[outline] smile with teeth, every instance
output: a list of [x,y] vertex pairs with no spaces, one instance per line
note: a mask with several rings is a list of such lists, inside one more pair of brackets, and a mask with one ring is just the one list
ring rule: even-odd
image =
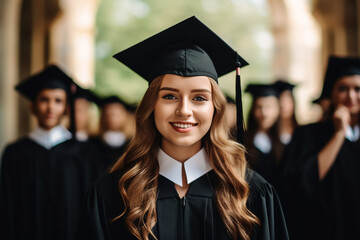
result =
[[184,123],[171,123],[173,126],[184,129],[195,126],[198,124]]

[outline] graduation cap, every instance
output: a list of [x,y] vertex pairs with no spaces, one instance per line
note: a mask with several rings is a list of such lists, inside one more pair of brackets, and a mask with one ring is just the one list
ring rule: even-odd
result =
[[284,91],[292,91],[296,85],[295,85],[283,80],[277,80],[274,84],[274,86],[278,89],[279,93],[282,93]]
[[130,104],[126,102],[117,96],[113,95],[111,96],[110,96],[102,98],[98,98],[97,104],[101,107],[103,107],[108,104],[117,103],[119,103],[123,105],[127,111],[134,113],[136,109],[137,106],[134,104]]
[[74,106],[73,108],[74,95],[79,87],[69,76],[56,65],[50,65],[43,69],[42,71],[32,75],[17,85],[15,89],[31,101],[34,102],[39,92],[44,89],[63,89],[66,93],[71,107],[70,122],[70,130],[73,134],[75,131]]
[[16,90],[32,101],[35,101],[37,95],[41,90],[46,89],[61,89],[65,90],[68,96],[69,96],[73,89],[73,88],[77,86],[71,78],[63,71],[59,67],[55,65],[49,65],[43,70],[31,76],[24,80],[15,87]]
[[76,99],[82,98],[88,100],[86,101],[97,103],[98,99],[95,94],[90,91],[89,89],[85,89],[79,86],[77,86],[75,95],[74,96],[75,100]]
[[330,98],[331,92],[333,88],[336,81],[340,78],[345,76],[360,75],[360,57],[344,57],[330,56],[328,62],[328,64],[325,76],[323,88],[321,96],[317,99],[316,100],[318,101],[324,98]]
[[225,42],[211,30],[194,16],[193,16],[129,48],[114,55],[114,57],[134,71],[150,83],[154,79],[159,76],[166,74],[173,74],[186,77],[197,76],[209,76],[217,82],[218,78],[236,69],[236,93],[237,111],[238,141],[243,143],[243,120],[241,94],[240,75],[240,68],[249,64],[241,57]]
[[274,85],[276,84],[249,84],[245,90],[245,92],[246,92],[250,93],[253,97],[253,99],[259,98],[260,97],[264,97],[273,96],[278,97],[279,95],[279,89]]

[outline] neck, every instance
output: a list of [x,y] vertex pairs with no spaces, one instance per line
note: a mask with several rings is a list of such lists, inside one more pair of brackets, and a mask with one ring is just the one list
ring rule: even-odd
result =
[[193,156],[198,152],[200,151],[201,147],[201,142],[195,143],[194,145],[188,146],[180,146],[171,144],[163,141],[161,147],[163,151],[171,157],[182,163],[183,163],[188,159]]
[[47,127],[40,125],[39,126],[42,130],[49,131],[50,131],[56,127],[60,125],[57,125],[53,127]]
[[287,118],[284,118],[280,119],[280,132],[292,133],[293,131],[293,123],[291,119]]

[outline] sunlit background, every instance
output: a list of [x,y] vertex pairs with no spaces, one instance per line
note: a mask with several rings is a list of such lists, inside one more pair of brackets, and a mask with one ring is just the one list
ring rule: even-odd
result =
[[[278,79],[283,79],[296,84],[297,118],[302,125],[316,120],[321,116],[320,108],[310,102],[320,95],[324,71],[329,54],[348,55],[360,55],[360,17],[360,1],[356,0],[176,0],[53,0],[0,0],[0,78],[0,148],[28,132],[35,125],[28,109],[29,103],[14,91],[14,86],[27,76],[41,69],[49,63],[57,63],[82,86],[91,89],[101,96],[117,95],[132,103],[138,102],[147,88],[147,83],[112,57],[116,53],[174,24],[194,15],[207,25],[251,64],[241,70],[243,90],[249,82],[261,82],[270,83]],[[220,88],[231,97],[235,95],[234,72],[219,79]],[[243,94],[243,103],[246,115],[251,101],[250,96]]]

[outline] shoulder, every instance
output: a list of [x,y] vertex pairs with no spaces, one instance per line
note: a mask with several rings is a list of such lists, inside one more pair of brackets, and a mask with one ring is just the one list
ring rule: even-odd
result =
[[274,190],[271,184],[266,181],[263,177],[256,172],[251,169],[248,168],[246,174],[246,181],[248,182],[250,190],[249,199],[248,201],[251,203],[255,202],[258,198],[263,197],[268,195],[272,195]]
[[118,186],[119,180],[121,176],[121,172],[115,172],[113,173],[105,174],[105,175],[101,177],[96,181],[94,183],[90,191],[90,197],[95,197],[103,200],[104,204],[117,205],[119,202],[122,203],[121,197]]
[[3,151],[3,156],[10,154],[14,154],[23,152],[26,148],[35,146],[35,143],[27,137],[23,137],[13,142],[6,145]]
[[268,182],[259,174],[253,170],[249,168],[246,171],[246,180],[249,185],[250,189],[250,196],[254,196],[261,195],[265,194],[269,192],[269,190],[272,191],[272,185]]
[[295,133],[297,134],[312,133],[316,133],[320,131],[320,132],[326,130],[324,131],[328,131],[331,130],[333,126],[332,125],[331,121],[327,121],[325,122],[320,122],[312,123],[305,125],[300,126],[295,129]]

